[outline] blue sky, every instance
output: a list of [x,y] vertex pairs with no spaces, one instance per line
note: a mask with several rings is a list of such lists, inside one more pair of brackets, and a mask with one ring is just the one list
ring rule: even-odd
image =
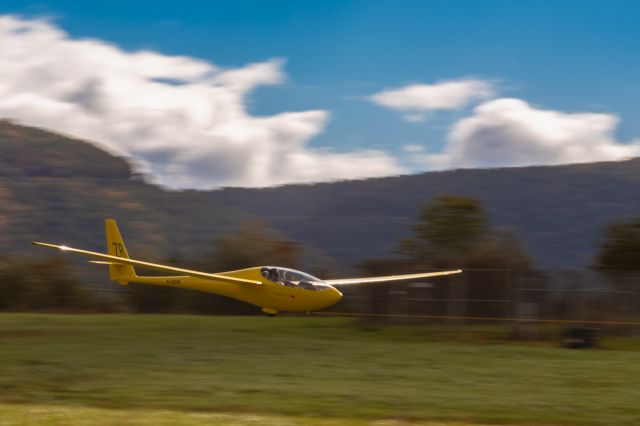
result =
[[[267,116],[287,111],[322,110],[331,112],[325,128],[307,142],[312,147],[343,151],[374,148],[400,156],[406,146],[420,145],[426,152],[441,152],[455,123],[471,115],[479,102],[470,102],[459,108],[431,111],[420,121],[407,122],[399,111],[372,103],[369,97],[384,90],[415,84],[432,84],[448,80],[472,79],[490,82],[497,98],[518,98],[535,108],[571,114],[588,112],[615,115],[620,121],[612,128],[615,141],[625,145],[640,137],[640,114],[636,104],[640,96],[640,24],[640,2],[630,1],[287,1],[84,2],[76,1],[15,2],[8,0],[0,3],[0,13],[32,18],[48,17],[73,38],[92,38],[112,43],[127,51],[151,50],[166,54],[202,58],[222,67],[235,68],[276,58],[284,59],[285,83],[256,87],[246,98],[248,111],[255,116]],[[406,167],[412,171],[426,170],[431,167],[415,163]]]

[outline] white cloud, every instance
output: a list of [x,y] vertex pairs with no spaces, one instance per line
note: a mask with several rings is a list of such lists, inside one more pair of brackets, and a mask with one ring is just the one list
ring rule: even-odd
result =
[[74,40],[53,24],[43,20],[28,20],[10,16],[1,16],[0,24],[0,115],[26,124],[40,126],[97,142],[134,157],[149,169],[158,182],[174,188],[206,188],[222,186],[265,186],[293,182],[306,182],[399,174],[403,170],[395,158],[384,152],[374,150],[338,153],[308,148],[307,142],[324,129],[330,113],[322,110],[283,113],[265,117],[250,116],[245,105],[248,94],[258,86],[278,84],[285,80],[282,60],[274,60],[253,64],[236,69],[222,69],[206,61],[189,57],[169,56],[149,51],[129,52],[99,40]]
[[418,154],[423,153],[425,152],[425,148],[421,145],[415,144],[407,144],[402,146],[402,150],[407,153],[412,154]]
[[388,89],[370,96],[370,100],[378,105],[401,111],[405,120],[413,122],[424,121],[428,112],[438,110],[460,109],[475,100],[488,98],[494,96],[494,90],[491,84],[486,81],[471,79],[465,80],[458,80],[444,81],[433,84],[415,84],[396,89]]
[[613,134],[619,120],[616,115],[599,113],[569,113],[535,108],[523,100],[507,98],[503,98],[486,102],[476,107],[472,115],[457,122],[452,128],[448,136],[448,144],[441,154],[429,155],[426,161],[429,165],[442,169],[460,167],[470,168],[477,167],[542,165],[547,165],[614,160],[640,155],[640,142],[625,144],[618,142]]

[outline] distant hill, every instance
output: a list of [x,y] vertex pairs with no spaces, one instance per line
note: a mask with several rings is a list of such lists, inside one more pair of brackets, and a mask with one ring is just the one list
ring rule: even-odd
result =
[[389,256],[399,239],[407,235],[420,207],[435,196],[443,194],[467,195],[480,199],[489,211],[494,225],[514,230],[539,267],[584,267],[591,262],[604,225],[614,219],[640,215],[640,159],[564,166],[445,171],[406,176],[260,189],[233,188],[210,191],[170,191],[145,182],[133,173],[128,162],[90,144],[45,131],[0,121],[0,253],[33,253],[28,241],[36,239],[80,245],[88,248],[103,249],[102,218],[109,216],[116,217],[129,237],[130,250],[146,256],[184,256],[210,249],[215,238],[234,229],[248,217],[263,217],[288,237],[316,248],[348,266],[366,258]]
[[352,260],[384,255],[393,249],[398,239],[408,234],[421,206],[438,195],[451,194],[470,196],[481,200],[490,213],[493,225],[515,231],[523,245],[531,252],[537,266],[554,268],[587,266],[592,262],[604,226],[611,220],[632,216],[640,216],[640,158],[626,161],[547,167],[532,167],[435,172],[416,175],[311,185],[294,185],[265,190],[247,189],[228,189],[210,193],[211,198],[247,211],[256,211],[293,237],[308,240],[340,259]]
[[161,258],[210,250],[214,238],[235,228],[247,215],[235,209],[211,204],[208,194],[194,191],[172,192],[145,182],[135,174],[126,159],[116,157],[89,143],[38,129],[14,125],[0,120],[0,254],[29,253],[35,252],[29,243],[33,239],[63,242],[104,251],[104,232],[102,223],[105,217],[115,217],[121,222],[123,231],[130,235],[128,245],[147,255]]
[[132,177],[131,166],[123,159],[115,157],[103,151],[88,143],[67,138],[44,130],[14,125],[7,121],[0,119],[0,178],[61,178],[128,179]]

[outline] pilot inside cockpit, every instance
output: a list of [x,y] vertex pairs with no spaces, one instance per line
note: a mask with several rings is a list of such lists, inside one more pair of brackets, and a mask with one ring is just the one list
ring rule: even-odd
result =
[[266,278],[273,282],[277,282],[276,283],[280,282],[280,279],[277,268],[272,268],[264,267],[262,268],[261,269],[261,275]]
[[310,275],[297,271],[286,268],[264,267],[261,270],[261,275],[272,282],[291,287],[297,287],[309,290],[317,290],[325,288],[327,287],[321,284],[319,279]]

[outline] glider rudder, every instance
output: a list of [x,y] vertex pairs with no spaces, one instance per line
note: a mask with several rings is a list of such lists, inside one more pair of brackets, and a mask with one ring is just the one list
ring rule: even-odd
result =
[[[116,223],[114,219],[106,219],[105,222],[106,237],[107,243],[107,251],[109,255],[129,259],[129,256],[123,240]],[[111,262],[109,266],[109,271],[110,279],[116,281],[120,284],[125,285],[136,278],[136,274],[133,266],[129,265],[119,264]]]

